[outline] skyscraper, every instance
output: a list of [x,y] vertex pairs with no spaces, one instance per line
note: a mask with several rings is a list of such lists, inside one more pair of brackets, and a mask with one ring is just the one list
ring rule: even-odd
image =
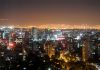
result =
[[83,40],[83,44],[82,51],[82,59],[84,62],[88,60],[88,54],[89,56],[88,52],[89,44],[89,39],[87,38]]

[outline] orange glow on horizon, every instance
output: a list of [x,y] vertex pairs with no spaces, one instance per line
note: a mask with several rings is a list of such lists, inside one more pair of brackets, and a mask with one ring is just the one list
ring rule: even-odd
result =
[[48,28],[51,29],[100,29],[100,25],[96,25],[92,26],[86,24],[78,25],[73,25],[61,24],[46,24],[44,25],[39,25],[31,26],[33,25],[29,26],[17,26],[15,27],[22,28],[30,28],[34,27],[42,29]]

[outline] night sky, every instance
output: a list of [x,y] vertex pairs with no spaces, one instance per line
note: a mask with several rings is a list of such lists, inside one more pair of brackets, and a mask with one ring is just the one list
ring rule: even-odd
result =
[[98,0],[65,0],[67,1],[63,0],[0,0],[0,25],[22,25],[20,26],[27,25],[25,26],[30,25],[36,25],[40,26],[38,25],[53,24],[61,24],[72,25],[76,25],[87,24],[92,26],[95,25],[100,25],[100,1]]

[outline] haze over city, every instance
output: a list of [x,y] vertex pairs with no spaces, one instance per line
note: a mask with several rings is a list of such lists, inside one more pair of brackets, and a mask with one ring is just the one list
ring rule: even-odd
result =
[[0,25],[2,26],[9,25],[7,26],[11,25],[26,26],[45,26],[45,25],[50,27],[49,24],[55,25],[57,26],[54,27],[60,27],[58,26],[57,25],[67,26],[68,25],[73,26],[71,25],[76,25],[80,26],[84,25],[88,26],[95,27],[99,26],[98,28],[100,28],[100,4],[99,4],[100,2],[97,0],[92,0],[80,1],[76,0],[75,2],[74,0],[68,1],[70,0],[64,1],[65,0],[59,1],[52,1],[46,0],[48,1],[43,1],[37,0],[39,1],[27,0],[16,0],[12,1],[12,0],[7,1],[1,0],[0,3]]

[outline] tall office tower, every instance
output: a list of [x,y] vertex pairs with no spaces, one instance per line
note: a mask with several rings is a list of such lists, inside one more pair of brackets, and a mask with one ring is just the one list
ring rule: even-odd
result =
[[37,41],[38,35],[38,29],[37,29],[33,27],[32,30],[32,36],[34,41]]
[[82,51],[82,59],[84,62],[88,60],[88,55],[89,55],[88,51],[89,47],[89,39],[87,38],[83,40],[83,44]]

